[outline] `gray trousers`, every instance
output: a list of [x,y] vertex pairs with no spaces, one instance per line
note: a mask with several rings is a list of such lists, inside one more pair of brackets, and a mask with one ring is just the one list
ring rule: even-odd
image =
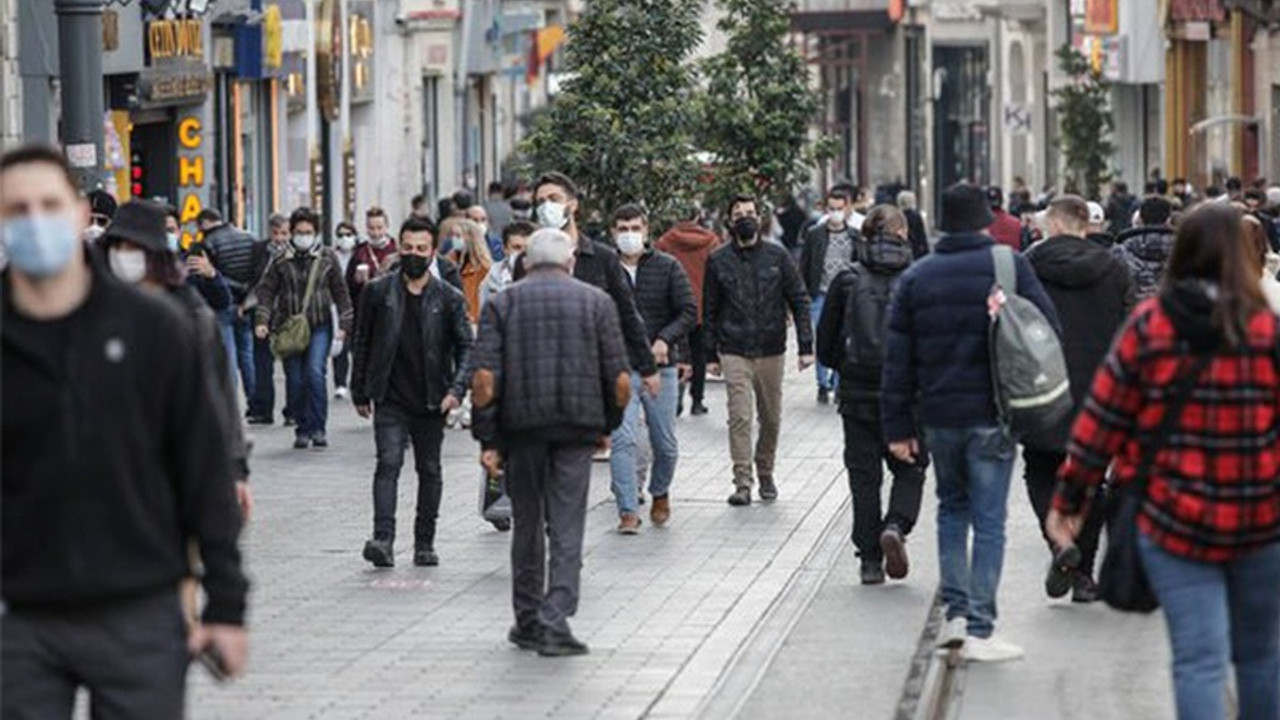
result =
[[77,689],[87,688],[92,720],[177,720],[184,716],[187,665],[186,632],[176,585],[172,591],[83,610],[52,612],[6,612],[0,620],[0,660],[4,666],[0,691],[0,715],[6,720],[71,720]]
[[519,443],[508,448],[505,461],[507,486],[512,505],[513,526],[511,552],[513,580],[513,607],[517,623],[524,627],[538,622],[555,632],[569,633],[567,619],[575,614],[578,602],[584,528],[594,445],[587,444]]

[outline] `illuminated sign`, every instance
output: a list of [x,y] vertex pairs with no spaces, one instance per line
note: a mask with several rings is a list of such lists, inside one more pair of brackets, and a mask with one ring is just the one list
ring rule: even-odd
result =
[[148,50],[152,61],[171,58],[186,58],[203,61],[204,57],[203,34],[203,24],[197,19],[177,19],[175,20],[157,20],[149,23],[147,31]]
[[[196,117],[186,117],[178,124],[179,163],[178,180],[181,208],[180,221],[183,226],[194,222],[203,209],[199,193],[205,183],[205,166],[202,152],[203,138],[201,121]],[[184,229],[180,243],[185,250],[198,238],[192,233]]]
[[321,0],[316,19],[316,57],[317,97],[319,108],[324,119],[332,122],[338,119],[340,110],[343,58],[343,39],[344,35],[340,3],[336,0]]

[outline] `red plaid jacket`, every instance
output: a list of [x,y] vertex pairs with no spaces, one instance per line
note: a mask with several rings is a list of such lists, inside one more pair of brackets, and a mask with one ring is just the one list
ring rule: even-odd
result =
[[[1280,447],[1280,376],[1275,362],[1279,320],[1271,312],[1259,312],[1249,323],[1247,344],[1218,353],[1203,371],[1152,465],[1146,501],[1139,519],[1140,529],[1171,554],[1207,561],[1222,561],[1280,538]],[[1095,377],[1089,397],[1075,423],[1054,502],[1055,508],[1068,515],[1080,512],[1096,492],[1110,465],[1116,484],[1134,481],[1140,461],[1140,439],[1157,429],[1176,378],[1187,371],[1192,360],[1157,298],[1141,303],[1127,323]]]

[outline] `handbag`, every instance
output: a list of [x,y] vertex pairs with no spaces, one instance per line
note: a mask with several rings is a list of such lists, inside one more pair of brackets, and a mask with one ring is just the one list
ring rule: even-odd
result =
[[1158,427],[1140,443],[1141,452],[1135,480],[1126,486],[1113,489],[1107,501],[1107,548],[1099,574],[1099,597],[1110,607],[1121,612],[1150,613],[1159,608],[1159,602],[1150,586],[1140,555],[1138,517],[1146,500],[1151,469],[1158,452],[1180,415],[1200,374],[1212,359],[1211,353],[1196,357],[1188,370],[1175,381],[1169,402]]
[[301,306],[301,311],[286,318],[284,322],[272,331],[269,341],[272,354],[281,359],[304,353],[310,345],[311,329],[307,315],[307,311],[314,293],[322,258],[317,256],[313,261],[308,273],[308,278]]

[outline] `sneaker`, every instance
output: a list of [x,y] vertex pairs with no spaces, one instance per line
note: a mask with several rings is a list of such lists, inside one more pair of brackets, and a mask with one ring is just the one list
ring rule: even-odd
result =
[[609,462],[611,458],[611,448],[597,449],[593,456],[593,462]]
[[769,501],[775,500],[778,496],[777,488],[772,477],[762,475],[759,479],[759,489],[758,494],[761,499]]
[[1059,550],[1055,554],[1045,579],[1045,591],[1048,597],[1055,599],[1064,597],[1072,588],[1076,567],[1080,564],[1082,557],[1078,547],[1073,544]]
[[830,403],[830,391],[825,388],[819,388],[817,395],[817,402],[820,404],[825,405]]
[[414,565],[420,567],[434,567],[439,565],[439,557],[431,548],[424,548],[415,550],[414,559]]
[[885,583],[885,571],[880,561],[873,561],[863,560],[861,564],[860,575],[861,585],[879,585]]
[[965,645],[966,639],[973,639],[967,637],[967,617],[957,617],[946,621],[938,636],[937,647],[944,650],[956,649]]
[[884,555],[886,571],[890,579],[901,580],[907,576],[909,569],[909,563],[903,534],[897,525],[891,524],[885,528],[880,537],[880,546]]
[[311,437],[304,435],[297,435],[293,444],[293,448],[297,450],[301,450],[309,448],[311,444]]
[[348,399],[350,396],[350,392],[348,388],[340,386],[341,387],[336,388],[334,395],[335,399],[342,400]]
[[316,448],[327,448],[329,445],[327,438],[324,433],[318,433],[312,436],[311,441],[312,446]]
[[570,633],[564,633],[544,629],[541,645],[537,648],[539,655],[546,657],[561,657],[583,655],[589,652],[587,645],[578,640]]
[[749,487],[740,487],[734,491],[728,499],[728,503],[732,506],[746,506],[750,505],[752,501],[751,490]]
[[284,417],[283,426],[286,427],[296,427],[296,421],[291,417]]
[[513,625],[509,631],[508,636],[509,642],[524,650],[533,651],[538,651],[542,644],[542,630],[540,625],[535,623],[530,625]]
[[691,416],[704,416],[709,412],[706,406],[701,401],[695,401],[692,405],[690,412]]
[[1025,654],[1023,648],[993,635],[986,638],[968,637],[964,645],[964,656],[967,661],[991,663],[1011,661],[1023,658]]
[[632,513],[626,513],[621,516],[620,523],[617,530],[618,534],[623,535],[636,535],[640,533],[641,521],[639,517]]
[[655,526],[661,526],[666,524],[670,517],[670,511],[669,498],[666,494],[662,496],[654,496],[650,513],[651,519]]
[[1096,584],[1092,578],[1088,575],[1083,573],[1077,573],[1074,578],[1072,592],[1072,603],[1086,604],[1095,602],[1098,598],[1098,589]]
[[268,426],[273,424],[273,418],[270,416],[247,416],[247,423],[250,425],[266,425]]
[[363,558],[378,568],[387,568],[394,567],[394,554],[391,542],[386,540],[372,539],[366,542],[363,552]]

